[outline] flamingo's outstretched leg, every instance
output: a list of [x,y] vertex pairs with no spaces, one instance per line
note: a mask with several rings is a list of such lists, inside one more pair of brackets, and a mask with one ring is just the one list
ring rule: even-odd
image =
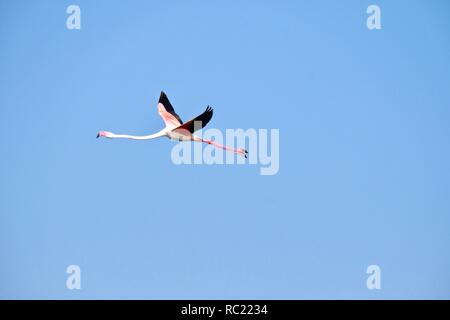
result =
[[205,143],[210,144],[218,148],[228,151],[230,151],[245,157],[246,158],[247,158],[248,152],[246,149],[240,148],[233,148],[223,145],[217,143],[213,141],[204,139],[201,139],[201,141]]

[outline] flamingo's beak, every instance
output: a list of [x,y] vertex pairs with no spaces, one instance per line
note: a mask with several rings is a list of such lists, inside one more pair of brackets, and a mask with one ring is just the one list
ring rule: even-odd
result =
[[96,138],[99,138],[100,136],[100,134],[98,132]]

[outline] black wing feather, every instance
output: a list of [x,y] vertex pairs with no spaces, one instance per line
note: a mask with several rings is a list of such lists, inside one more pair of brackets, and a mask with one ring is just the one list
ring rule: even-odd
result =
[[174,116],[180,123],[181,124],[183,124],[183,122],[179,116],[175,111],[168,98],[164,91],[161,91],[159,102],[160,103],[163,105],[167,112],[168,112]]
[[211,119],[213,115],[213,109],[209,106],[207,106],[206,110],[200,115],[180,126],[175,129],[176,130],[181,129],[189,131],[191,133],[193,133],[198,130],[206,126],[207,124]]

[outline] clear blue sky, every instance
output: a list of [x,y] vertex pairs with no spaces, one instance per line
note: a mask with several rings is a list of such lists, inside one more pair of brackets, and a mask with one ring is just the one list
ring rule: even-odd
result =
[[[0,5],[0,298],[146,298],[153,299],[242,298],[292,299],[313,298],[450,298],[450,3],[445,1],[3,1]],[[280,170],[276,176],[261,176],[257,165],[233,166],[174,166],[169,155],[174,143],[168,140],[140,141],[94,139],[100,129],[140,135],[160,130],[163,124],[155,109],[160,90],[165,90],[179,114],[186,120],[211,104],[216,110],[209,128],[280,128]],[[373,263],[382,267],[381,291],[366,289],[366,268]],[[372,3],[381,6],[382,30],[366,29],[366,7]],[[66,7],[72,3],[81,6],[81,31],[66,29]],[[73,264],[81,266],[81,290],[66,290],[66,266]]]

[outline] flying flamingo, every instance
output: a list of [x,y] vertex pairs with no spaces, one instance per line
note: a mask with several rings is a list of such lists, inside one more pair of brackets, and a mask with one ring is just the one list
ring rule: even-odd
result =
[[122,138],[138,140],[148,140],[163,137],[167,137],[173,140],[182,141],[188,141],[203,142],[224,150],[233,152],[247,158],[248,151],[244,149],[240,148],[237,149],[222,145],[210,140],[203,139],[194,135],[194,132],[206,126],[206,125],[211,119],[213,114],[213,110],[209,105],[202,114],[185,123],[183,123],[181,119],[172,106],[166,94],[162,90],[161,92],[157,108],[159,114],[165,123],[165,128],[154,134],[141,136],[137,136],[122,134],[116,134],[106,131],[101,131],[97,134],[97,138],[101,137],[112,138]]

